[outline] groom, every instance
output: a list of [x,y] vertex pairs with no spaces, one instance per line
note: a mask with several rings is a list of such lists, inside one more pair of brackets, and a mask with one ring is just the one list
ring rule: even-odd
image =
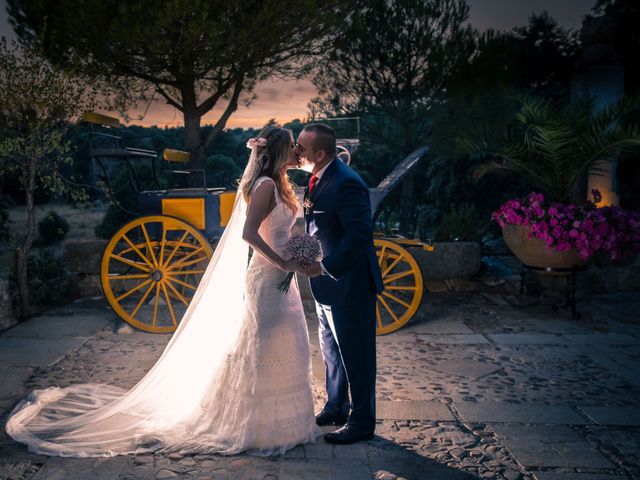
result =
[[334,424],[344,426],[336,431],[326,434],[324,438],[329,443],[348,444],[373,438],[375,426],[375,386],[376,376],[375,323],[376,294],[382,291],[383,285],[373,243],[372,220],[368,188],[360,176],[336,157],[336,136],[331,128],[321,123],[306,126],[298,137],[297,147],[301,162],[313,165],[312,175],[305,196],[305,223],[307,233],[317,237],[321,243],[324,256],[322,262],[314,264],[307,270],[319,320],[319,340],[325,366],[327,401],[321,412],[316,415],[316,423],[320,426]]

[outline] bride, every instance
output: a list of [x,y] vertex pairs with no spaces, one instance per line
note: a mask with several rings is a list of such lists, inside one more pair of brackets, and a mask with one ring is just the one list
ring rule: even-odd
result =
[[[286,295],[277,288],[288,272],[298,270],[298,266],[281,256],[295,220],[298,204],[285,170],[297,166],[298,159],[292,134],[288,130],[270,126],[249,142],[251,154],[240,184],[232,216],[180,325],[158,361],[130,391],[104,384],[77,384],[64,388],[53,387],[34,391],[14,408],[5,428],[12,438],[27,445],[29,450],[41,454],[72,457],[109,456],[157,451],[166,452],[235,454],[243,451],[259,455],[281,454],[299,444],[313,442],[321,433],[315,423],[311,388],[310,357],[307,328],[297,285],[294,281]],[[248,244],[255,249],[247,267]]]

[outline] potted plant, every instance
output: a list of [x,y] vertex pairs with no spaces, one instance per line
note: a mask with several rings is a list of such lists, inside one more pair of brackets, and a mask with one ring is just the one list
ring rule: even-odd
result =
[[474,172],[477,179],[489,174],[504,173],[516,176],[535,190],[522,199],[508,200],[492,217],[501,225],[506,243],[525,265],[549,269],[568,268],[583,265],[596,253],[605,252],[614,260],[636,254],[640,249],[639,214],[613,206],[596,208],[601,193],[594,191],[592,201],[587,201],[579,186],[589,172],[598,172],[598,162],[614,161],[621,153],[640,153],[640,125],[628,119],[638,108],[638,101],[625,100],[599,112],[594,112],[592,103],[585,101],[558,108],[543,99],[525,97],[520,100],[522,106],[510,124],[499,148],[492,149],[486,139],[472,145],[473,150],[490,158]]
[[593,202],[587,202],[581,205],[546,202],[543,194],[532,192],[523,199],[509,200],[491,217],[502,226],[505,241],[514,254],[526,265],[540,268],[565,269],[585,265],[595,254],[603,252],[613,260],[625,259],[640,252],[640,214],[616,206],[596,207],[600,196],[599,191],[593,190]]

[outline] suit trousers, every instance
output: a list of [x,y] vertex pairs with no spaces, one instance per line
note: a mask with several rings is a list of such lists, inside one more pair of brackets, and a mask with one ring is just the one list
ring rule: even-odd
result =
[[319,340],[325,368],[327,399],[325,410],[331,413],[348,415],[348,424],[361,431],[372,432],[375,428],[376,339],[375,316],[376,294],[372,292],[370,296],[360,303],[346,306],[333,306],[316,303],[316,309],[319,321]]

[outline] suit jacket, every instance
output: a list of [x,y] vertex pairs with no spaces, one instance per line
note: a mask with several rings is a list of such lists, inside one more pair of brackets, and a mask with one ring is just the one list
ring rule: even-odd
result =
[[383,290],[382,278],[373,243],[373,224],[368,187],[357,173],[337,158],[327,168],[310,195],[305,194],[305,220],[306,232],[318,238],[322,246],[324,258],[322,263],[329,274],[311,278],[310,283],[313,296],[319,303],[340,306],[357,304]]

